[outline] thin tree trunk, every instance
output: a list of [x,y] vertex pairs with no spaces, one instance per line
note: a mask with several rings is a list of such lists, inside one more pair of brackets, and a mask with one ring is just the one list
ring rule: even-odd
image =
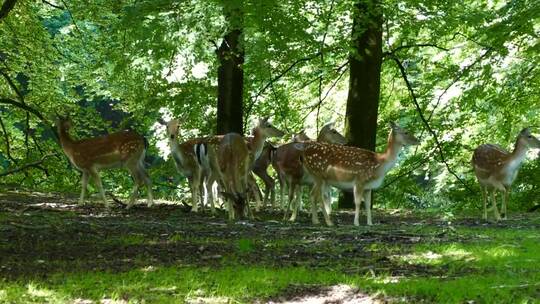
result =
[[[352,43],[355,51],[349,57],[350,71],[349,89],[346,110],[345,133],[350,145],[374,151],[375,147],[380,87],[380,77],[382,61],[382,11],[380,0],[360,0],[355,4],[352,36]],[[342,208],[353,208],[354,204],[352,192],[343,192],[338,205]]]

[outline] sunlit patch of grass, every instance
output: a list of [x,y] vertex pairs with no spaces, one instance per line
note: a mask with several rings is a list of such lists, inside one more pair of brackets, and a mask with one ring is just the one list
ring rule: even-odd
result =
[[78,298],[89,299],[96,301],[105,298],[115,300],[122,299],[133,302],[167,303],[171,301],[182,302],[189,298],[235,299],[233,302],[246,302],[250,299],[267,297],[275,295],[291,284],[313,284],[330,285],[342,282],[352,282],[353,280],[340,273],[327,270],[314,270],[298,267],[280,268],[276,269],[237,265],[217,268],[175,267],[156,268],[151,271],[142,269],[119,273],[97,272],[69,274],[58,274],[45,281],[29,283],[40,288],[26,289],[22,282],[0,282],[0,290],[5,292],[6,303],[26,303],[21,299],[35,298],[37,292],[42,302],[69,303]]

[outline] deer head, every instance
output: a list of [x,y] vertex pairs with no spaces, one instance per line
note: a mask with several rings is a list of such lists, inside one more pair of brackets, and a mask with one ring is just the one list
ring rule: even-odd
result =
[[525,128],[519,133],[517,141],[526,147],[531,148],[540,148],[540,140],[533,135],[531,134],[530,127],[526,128]]
[[178,119],[173,119],[167,123],[166,129],[167,133],[169,139],[172,140],[178,137],[180,124]]
[[305,132],[305,130],[304,129],[299,132],[294,134],[293,133],[292,142],[302,142],[311,141],[311,137],[310,139]]
[[265,117],[261,119],[260,119],[255,129],[258,129],[261,134],[266,137],[282,137],[285,133],[282,131],[278,129],[269,122],[269,117]]
[[347,143],[347,139],[337,131],[334,127],[335,122],[329,122],[322,127],[319,133],[319,135],[317,139],[318,142],[324,142],[336,144],[341,145],[343,145]]
[[400,127],[395,123],[394,122],[390,122],[391,134],[394,138],[394,142],[403,146],[418,145],[420,142],[415,136],[406,130]]

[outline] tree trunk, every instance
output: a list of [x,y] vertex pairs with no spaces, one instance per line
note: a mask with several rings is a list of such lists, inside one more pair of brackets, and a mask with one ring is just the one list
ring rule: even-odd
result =
[[9,13],[14,7],[17,1],[18,0],[5,0],[0,8],[0,20],[6,17]]
[[[217,51],[218,59],[220,63],[218,70],[218,94],[217,117],[217,134],[224,134],[232,132],[243,134],[243,73],[244,53],[242,45],[242,41],[243,33],[240,27],[232,28],[225,36],[223,41]],[[241,13],[229,14],[227,18],[241,18]]]
[[[352,42],[354,50],[349,59],[350,71],[349,88],[346,109],[345,132],[349,145],[375,151],[380,84],[380,76],[382,61],[382,11],[380,0],[359,0],[355,5],[353,16]],[[354,208],[354,202],[352,192],[343,192],[338,204],[339,208]]]

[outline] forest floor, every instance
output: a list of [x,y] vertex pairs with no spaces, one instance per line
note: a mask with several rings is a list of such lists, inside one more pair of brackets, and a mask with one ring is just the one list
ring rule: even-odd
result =
[[353,216],[352,212],[336,212],[331,215],[338,227],[312,226],[308,214],[301,214],[298,224],[281,221],[282,213],[268,211],[257,214],[258,220],[229,223],[223,210],[214,216],[207,211],[195,214],[178,205],[160,204],[151,208],[139,205],[127,211],[119,206],[108,210],[99,204],[78,206],[75,198],[49,194],[11,192],[0,195],[0,303],[261,303],[397,303],[401,302],[496,303],[537,302],[540,297],[540,219],[539,213],[511,214],[510,219],[499,223],[490,223],[471,217],[444,218],[436,213],[374,210],[374,227],[352,227]]

